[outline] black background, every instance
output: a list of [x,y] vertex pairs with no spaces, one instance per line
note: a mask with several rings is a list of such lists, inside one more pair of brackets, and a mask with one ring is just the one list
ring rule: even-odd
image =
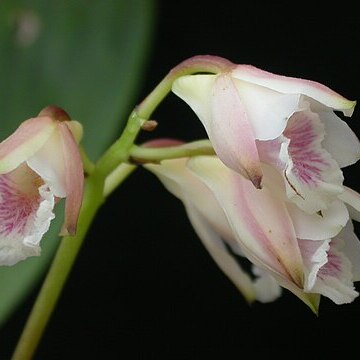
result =
[[[206,359],[211,356],[217,359],[230,359],[249,357],[291,359],[295,358],[322,359],[330,352],[333,358],[345,357],[358,349],[358,323],[360,319],[360,298],[351,304],[338,306],[324,297],[318,318],[295,296],[285,291],[282,298],[270,304],[255,303],[250,308],[235,288],[216,266],[196,236],[185,215],[182,204],[164,189],[152,174],[140,170],[117,189],[100,211],[90,231],[35,357],[41,360],[64,359]],[[313,4],[301,2],[263,2],[222,1],[211,4],[205,1],[163,1],[159,3],[155,42],[138,101],[142,100],[171,68],[183,60],[194,55],[209,54],[223,56],[236,63],[248,63],[272,72],[315,80],[354,100],[360,99],[359,71],[359,15],[347,2],[315,8]],[[171,94],[153,115],[160,124],[153,134],[141,134],[139,141],[156,137],[171,136],[187,140],[202,138],[205,134],[201,124],[186,105]],[[8,359],[35,298],[35,291],[1,331],[0,360]],[[344,170],[347,184],[360,191],[358,176],[359,164]],[[349,122],[356,133],[360,135],[360,112],[356,110]]]

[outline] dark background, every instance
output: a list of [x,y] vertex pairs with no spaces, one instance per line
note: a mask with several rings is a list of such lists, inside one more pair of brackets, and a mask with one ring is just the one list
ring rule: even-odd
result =
[[[213,355],[217,360],[249,357],[266,358],[271,355],[281,359],[299,358],[322,359],[330,352],[333,358],[344,357],[359,348],[357,327],[360,320],[360,299],[349,305],[338,306],[324,297],[318,318],[295,296],[285,291],[282,298],[270,304],[257,303],[249,307],[233,285],[216,266],[196,236],[185,215],[182,204],[164,189],[152,174],[139,170],[116,191],[100,211],[90,231],[35,357],[40,360],[67,359],[206,359]],[[313,4],[293,2],[259,2],[221,1],[211,5],[205,1],[163,1],[159,2],[155,41],[138,101],[142,100],[171,68],[192,55],[209,54],[223,56],[236,63],[248,63],[272,72],[315,80],[324,84],[351,99],[360,99],[359,70],[359,15],[344,1],[332,9],[329,5],[316,9]],[[161,136],[172,136],[186,140],[198,139],[205,136],[203,128],[187,106],[171,94],[153,115],[160,124],[154,133],[141,135],[138,141]],[[0,360],[8,359],[36,296],[36,290],[2,330]],[[345,170],[346,184],[360,191],[358,180],[359,164]],[[360,114],[358,108],[348,123],[360,136]]]

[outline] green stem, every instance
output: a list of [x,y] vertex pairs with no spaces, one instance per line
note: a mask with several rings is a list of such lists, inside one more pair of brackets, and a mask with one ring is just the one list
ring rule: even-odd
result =
[[215,153],[213,148],[209,140],[200,140],[176,146],[164,147],[152,147],[138,146],[134,145],[130,150],[130,157],[133,162],[142,163],[146,163],[151,162],[156,163],[162,160],[179,158],[184,157],[189,157],[203,155],[214,155]]
[[119,138],[105,153],[98,161],[96,165],[96,170],[100,177],[106,178],[109,174],[113,172],[118,165],[127,161],[129,156],[129,150],[134,143],[137,136],[144,122],[142,119],[140,119],[135,109],[131,114],[129,118],[126,126],[123,132]]
[[[209,140],[201,140],[193,142],[185,143],[177,146],[159,147],[146,147],[133,145],[130,149],[129,153],[131,161],[141,164],[150,162],[157,163],[162,160],[203,155],[214,155],[215,153],[213,148]],[[123,182],[137,167],[136,165],[125,163],[121,163],[114,171],[107,176],[104,187],[104,196],[105,198],[117,188],[119,184]]]
[[36,300],[13,355],[12,360],[30,360],[35,352],[45,329],[53,311],[82,244],[86,234],[97,211],[103,202],[103,196],[102,191],[103,185],[98,183],[95,178],[91,177],[86,180],[85,190],[83,203],[79,217],[77,234],[73,237],[67,236],[63,238],[60,244],[44,282]]

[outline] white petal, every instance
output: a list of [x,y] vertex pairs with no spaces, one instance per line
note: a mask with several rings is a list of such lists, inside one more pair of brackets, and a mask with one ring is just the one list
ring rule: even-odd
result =
[[242,269],[234,257],[230,254],[221,238],[212,225],[191,205],[187,205],[186,208],[191,222],[197,234],[208,251],[221,270],[226,274],[243,295],[248,302],[252,302],[257,299],[255,288],[250,276]]
[[285,172],[284,174],[287,186],[287,192],[290,199],[306,212],[313,213],[327,208],[330,203],[343,191],[343,175],[337,163],[321,145],[324,135],[324,128],[317,114],[310,111],[302,111],[296,113],[292,116],[284,133],[289,142],[283,142],[280,152],[280,158],[285,166]]
[[334,303],[338,305],[350,303],[354,301],[358,297],[359,293],[355,289],[353,285],[348,284],[344,283],[343,279],[338,279],[335,277],[327,277],[321,280],[323,281],[318,281],[314,287],[313,290],[331,299]]
[[45,184],[39,187],[39,192],[41,200],[32,223],[28,223],[25,231],[26,235],[23,241],[24,245],[33,247],[38,246],[43,236],[49,229],[51,221],[55,218],[53,211],[55,203],[54,198],[54,194],[50,191],[49,186]]
[[54,196],[49,191],[48,186],[42,185],[38,190],[36,185],[40,180],[37,175],[24,166],[7,175],[0,176],[0,265],[12,265],[31,256],[36,256],[40,254],[39,242],[44,234],[48,229],[51,221],[54,217],[53,211],[54,201]]
[[27,160],[28,166],[36,172],[50,187],[55,196],[62,198],[66,197],[66,192],[65,173],[63,151],[62,141],[60,136],[60,132],[56,129],[48,140],[40,150],[35,153],[32,157]]
[[320,268],[318,272],[316,281],[312,290],[321,294],[329,298],[337,304],[350,303],[359,295],[354,286],[350,260],[346,256],[343,251],[344,243],[340,236],[339,236],[332,239],[330,243],[330,248],[327,253],[328,257],[327,263]]
[[189,105],[192,109],[197,115],[203,124],[205,124],[211,116],[210,107],[211,96],[212,92],[213,86],[217,77],[216,75],[190,75],[181,77],[174,81],[172,87],[172,91]]
[[256,294],[256,298],[259,302],[266,303],[271,302],[275,300],[282,295],[282,289],[279,285],[277,281],[267,272],[253,265],[252,270],[256,278],[254,281],[255,290]]
[[330,248],[330,238],[322,241],[316,241],[299,239],[299,244],[305,265],[307,270],[306,273],[306,278],[304,290],[308,292],[314,292],[313,288],[317,279],[317,276],[320,269],[323,266],[328,262],[328,258],[327,253]]
[[[284,94],[268,89],[265,87],[255,85],[248,82],[240,81],[234,78],[233,80],[239,94],[240,99],[244,106],[246,114],[253,129],[254,133],[256,139],[264,140],[273,139],[279,136],[285,128],[287,120],[293,112],[298,110],[300,98],[299,94]],[[192,75],[178,78],[173,84],[172,91],[186,102],[192,108],[208,131],[212,115],[210,104],[213,96],[212,90],[216,80],[220,76],[210,75]],[[225,120],[223,125],[227,125]]]
[[347,223],[349,218],[349,214],[347,209],[343,202],[336,199],[334,202],[330,204],[326,210],[321,211],[321,213],[308,214],[300,209],[295,205],[290,203],[287,205],[289,213],[292,219],[297,237],[302,239],[317,240],[324,240],[336,236],[343,228]]
[[255,186],[259,187],[261,180],[261,170],[255,142],[254,132],[236,88],[231,77],[227,74],[219,75],[196,75],[181,77],[174,82],[172,90],[188,104],[198,116],[203,125],[216,152],[223,162],[232,169],[241,173],[252,180]]
[[292,113],[298,110],[299,106],[300,96],[297,94],[284,94],[277,92],[265,87],[260,86],[244,81],[234,79],[240,98],[245,108],[247,116],[253,128],[256,139],[263,140],[273,139],[281,135],[286,126],[288,118],[290,117]]
[[334,112],[321,112],[319,115],[325,126],[325,137],[322,143],[323,147],[327,150],[339,165],[342,168],[353,164],[360,159],[360,143],[358,138],[345,121],[341,120]]

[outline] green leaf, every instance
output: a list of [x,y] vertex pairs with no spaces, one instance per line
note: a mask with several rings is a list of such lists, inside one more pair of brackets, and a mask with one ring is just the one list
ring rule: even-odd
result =
[[[155,7],[154,0],[109,0],[99,1],[83,0],[69,1],[51,0],[45,1],[37,0],[0,0],[0,139],[5,139],[23,120],[36,116],[42,108],[50,104],[54,104],[63,108],[72,118],[81,122],[84,127],[83,144],[90,158],[95,161],[119,134],[131,109],[136,103],[136,97],[152,41]],[[29,292],[44,274],[59,242],[58,235],[62,220],[61,210],[57,209],[57,216],[50,231],[42,241],[42,256],[28,259],[10,268],[0,267],[0,325],[4,323]]]

